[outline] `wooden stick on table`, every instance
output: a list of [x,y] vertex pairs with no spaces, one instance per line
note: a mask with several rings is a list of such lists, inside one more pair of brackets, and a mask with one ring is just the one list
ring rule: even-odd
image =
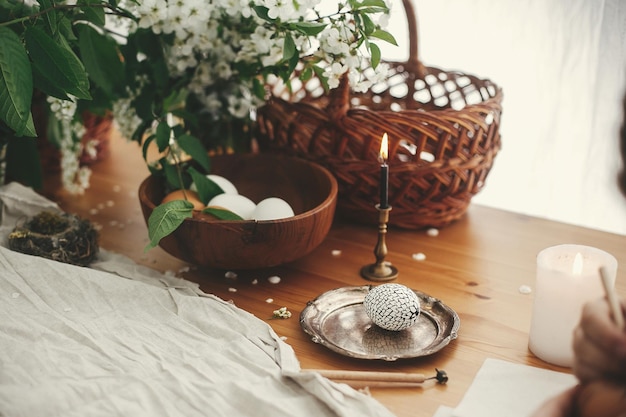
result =
[[376,387],[406,385],[408,386],[420,384],[428,380],[436,379],[439,384],[446,384],[448,377],[444,370],[436,370],[436,375],[431,377],[427,377],[422,374],[416,373],[383,372],[371,371],[330,370],[311,369],[307,371],[316,372],[325,377],[331,379],[344,382],[353,385]]

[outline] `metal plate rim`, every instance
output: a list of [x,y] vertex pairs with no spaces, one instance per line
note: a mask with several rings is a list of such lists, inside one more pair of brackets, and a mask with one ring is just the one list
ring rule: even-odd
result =
[[[460,319],[457,313],[451,308],[438,299],[420,291],[412,289],[420,299],[422,306],[421,314],[428,316],[437,325],[441,321],[449,324],[443,329],[436,325],[436,335],[433,345],[429,345],[427,349],[421,349],[404,352],[366,354],[352,349],[348,346],[333,342],[321,327],[325,318],[342,309],[361,304],[367,292],[374,285],[366,285],[362,286],[352,286],[336,288],[321,294],[307,303],[300,315],[300,324],[303,331],[309,335],[314,343],[320,344],[333,351],[345,356],[361,359],[393,361],[400,359],[408,359],[431,355],[439,351],[457,337],[460,326]],[[324,303],[334,304],[331,309],[326,309]]]

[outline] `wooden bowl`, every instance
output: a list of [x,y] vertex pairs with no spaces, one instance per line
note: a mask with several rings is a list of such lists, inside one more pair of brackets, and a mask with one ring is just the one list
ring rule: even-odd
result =
[[[240,193],[257,203],[266,197],[280,197],[292,206],[295,216],[278,220],[260,221],[252,220],[230,221],[218,220],[195,210],[193,217],[185,220],[177,230],[161,240],[159,244],[165,251],[177,258],[199,266],[226,269],[254,269],[275,266],[295,260],[309,253],[321,243],[329,232],[334,216],[337,198],[337,181],[329,171],[317,164],[293,157],[261,153],[257,154],[240,154],[212,157],[212,173],[228,178],[237,188]],[[139,190],[139,197],[146,224],[154,208],[161,203],[165,193],[162,180],[151,175],[141,183]]]

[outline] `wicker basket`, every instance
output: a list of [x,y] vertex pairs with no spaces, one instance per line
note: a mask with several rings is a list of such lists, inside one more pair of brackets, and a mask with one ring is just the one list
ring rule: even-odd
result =
[[408,62],[387,62],[393,69],[385,82],[374,85],[368,93],[352,93],[345,76],[339,87],[326,94],[313,82],[297,85],[296,79],[290,88],[273,85],[272,98],[258,110],[257,117],[262,149],[287,153],[320,163],[334,173],[339,183],[338,213],[355,221],[376,224],[379,218],[375,207],[379,197],[379,169],[378,157],[382,135],[386,132],[389,138],[389,202],[392,207],[389,224],[403,228],[442,227],[462,217],[470,202],[471,197],[481,190],[501,144],[499,130],[501,112],[502,90],[493,82],[470,75],[425,66],[418,60],[417,23],[411,0],[403,0],[410,36],[410,53]]

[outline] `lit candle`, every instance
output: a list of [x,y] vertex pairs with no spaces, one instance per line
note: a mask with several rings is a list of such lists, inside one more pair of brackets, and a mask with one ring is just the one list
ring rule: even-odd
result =
[[388,155],[388,138],[387,133],[384,133],[381,143],[380,152],[381,167],[380,174],[380,209],[388,209],[388,167],[387,163]]
[[536,283],[529,340],[529,348],[536,356],[545,361],[560,366],[571,367],[573,363],[572,334],[580,319],[583,305],[589,301],[602,297],[604,293],[602,283],[598,271],[603,265],[608,272],[611,285],[614,285],[617,268],[617,260],[610,254],[599,249],[587,246],[566,244],[543,249],[537,256]]

